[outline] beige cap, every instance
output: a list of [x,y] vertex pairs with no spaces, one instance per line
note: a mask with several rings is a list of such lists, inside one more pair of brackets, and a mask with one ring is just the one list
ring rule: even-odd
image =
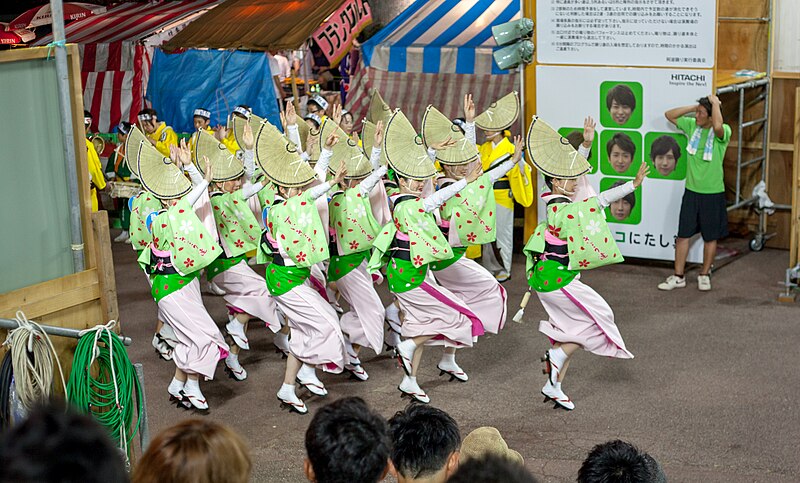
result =
[[460,462],[462,463],[471,458],[480,458],[488,454],[502,456],[520,464],[524,464],[524,460],[521,455],[517,451],[510,449],[498,430],[493,427],[479,427],[467,435],[462,442],[460,453]]

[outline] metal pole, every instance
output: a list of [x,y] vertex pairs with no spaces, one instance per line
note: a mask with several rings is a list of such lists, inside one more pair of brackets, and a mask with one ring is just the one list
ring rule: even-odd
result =
[[[51,335],[79,339],[81,330],[39,324],[39,326],[46,334]],[[20,323],[13,319],[0,318],[0,329],[11,330],[18,328]],[[132,345],[132,339],[129,337],[118,335],[123,345],[128,346]]]
[[51,0],[50,3],[53,22],[53,41],[55,45],[55,60],[62,126],[64,155],[67,164],[66,169],[70,206],[71,248],[73,256],[73,265],[76,273],[84,270],[85,266],[79,191],[71,108],[68,73],[66,47],[63,43],[65,38],[62,0]]
[[[741,199],[741,174],[742,162],[743,134],[744,101],[744,91],[743,89],[739,91],[739,101],[738,124],[738,135],[737,158],[736,187],[736,192],[735,203],[739,203]],[[713,133],[709,133],[709,136],[714,135]]]
[[140,363],[135,363],[134,366],[137,378],[141,389],[142,399],[138,403],[142,409],[142,418],[139,422],[139,428],[141,451],[143,455],[145,453],[150,443],[150,438],[149,423],[147,409],[147,403],[145,387],[143,365]]

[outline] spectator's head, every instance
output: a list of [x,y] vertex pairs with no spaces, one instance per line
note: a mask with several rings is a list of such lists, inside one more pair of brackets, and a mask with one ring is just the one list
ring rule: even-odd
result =
[[349,135],[352,134],[354,127],[354,119],[353,114],[346,110],[342,110],[341,127],[343,131]]
[[250,106],[243,104],[236,106],[233,110],[231,114],[234,116],[244,119],[249,119],[252,113],[252,109]]
[[124,143],[127,139],[127,137],[131,130],[133,126],[128,122],[122,121],[115,127],[115,131],[117,135],[118,141],[120,143]]
[[146,134],[151,134],[156,131],[158,124],[157,112],[154,109],[148,108],[140,111],[137,116],[138,124],[142,127]]
[[536,479],[527,471],[523,465],[508,458],[492,454],[488,454],[480,458],[471,458],[459,465],[457,471],[446,481],[449,483],[472,483],[476,482],[485,483],[536,483]]
[[245,483],[249,481],[252,466],[247,446],[237,434],[229,428],[216,422],[197,419],[189,419],[176,424],[164,430],[153,440],[137,465],[133,477],[133,483]]
[[5,432],[0,439],[0,483],[53,483],[70,482],[101,483],[123,483],[128,481],[123,454],[112,442],[106,430],[90,417],[72,411],[54,407],[32,409],[28,419]]
[[695,110],[696,125],[703,128],[707,128],[711,126],[712,105],[708,97],[702,97],[697,100],[698,104]]
[[658,173],[663,176],[669,176],[675,170],[677,162],[681,156],[681,149],[676,139],[671,136],[663,135],[654,140],[650,149],[650,157],[653,164]]
[[627,172],[633,161],[635,155],[636,147],[629,135],[620,132],[615,134],[606,144],[606,149],[610,165],[616,172],[621,174]]
[[88,110],[84,110],[84,124],[85,134],[87,134],[90,132],[92,121],[93,119],[91,114]]
[[641,452],[631,444],[618,440],[614,440],[594,447],[590,452],[580,468],[577,479],[578,483],[594,483],[598,482],[613,483],[666,483],[667,479],[659,464],[651,457],[647,453]]
[[458,465],[461,438],[457,423],[446,412],[428,405],[412,403],[405,410],[397,412],[389,421],[392,446],[391,458],[399,483],[421,480],[428,482],[444,482],[454,472]]
[[610,114],[613,121],[620,126],[627,123],[636,107],[636,98],[631,88],[624,84],[618,84],[609,90],[606,96],[606,106]]
[[[622,221],[628,218],[636,204],[635,192],[628,194],[617,200],[612,202],[609,208],[612,217],[618,221]],[[614,183],[610,188],[614,188],[625,184],[627,182],[621,180]]]
[[493,427],[479,427],[468,434],[464,439],[461,446],[460,455],[460,465],[469,459],[480,458],[489,454],[505,457],[524,466],[524,461],[520,453],[510,448],[498,430]]
[[210,123],[210,111],[204,108],[198,108],[193,111],[193,124],[196,131],[203,130],[209,127]]
[[314,416],[306,432],[305,443],[307,458],[305,462],[305,474],[309,481],[320,483],[336,483],[359,482],[369,483],[381,481],[387,475],[390,444],[386,421],[378,414],[372,411],[362,399],[357,397],[348,397],[333,402],[319,409]]
[[[571,146],[576,150],[578,150],[580,146],[584,141],[583,133],[579,130],[576,130],[569,133],[566,138]],[[587,160],[591,158],[591,152],[590,150]]]
[[308,114],[314,114],[320,117],[324,116],[329,104],[328,101],[319,95],[313,95],[307,102],[306,110]]

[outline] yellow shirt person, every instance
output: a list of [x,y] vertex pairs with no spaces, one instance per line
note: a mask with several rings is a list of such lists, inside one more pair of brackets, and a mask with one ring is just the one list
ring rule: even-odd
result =
[[88,168],[88,172],[90,176],[91,184],[91,196],[92,210],[93,212],[98,211],[99,206],[97,191],[106,188],[106,182],[98,154],[93,144],[89,139],[85,139],[87,148]]
[[145,133],[147,138],[150,139],[156,148],[164,157],[170,157],[170,145],[178,146],[178,137],[174,130],[164,122],[159,122],[156,111],[152,109],[143,109],[137,116],[140,126]]

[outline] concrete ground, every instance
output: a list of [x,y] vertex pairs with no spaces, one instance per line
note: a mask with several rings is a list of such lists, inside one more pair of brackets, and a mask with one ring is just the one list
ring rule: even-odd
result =
[[[458,352],[459,363],[471,376],[467,384],[446,381],[435,368],[441,350],[426,350],[418,380],[437,406],[449,412],[459,423],[463,435],[483,424],[497,427],[511,446],[523,455],[527,467],[543,482],[574,481],[582,460],[593,446],[617,437],[634,443],[660,461],[671,481],[736,482],[800,482],[800,459],[797,446],[800,436],[800,351],[796,348],[800,329],[800,306],[775,301],[789,256],[783,251],[768,250],[748,254],[719,270],[713,278],[714,291],[698,293],[693,272],[688,288],[662,294],[655,286],[672,271],[667,267],[623,264],[585,273],[582,279],[605,297],[615,311],[620,330],[635,359],[622,361],[581,353],[575,357],[563,387],[578,407],[569,413],[543,403],[539,391],[544,382],[539,357],[549,344],[537,330],[539,320],[547,316],[536,299],[532,299],[521,325],[509,320],[500,335],[483,337],[475,347]],[[252,349],[241,357],[250,377],[242,383],[227,378],[220,366],[215,379],[201,385],[212,409],[205,416],[232,426],[251,444],[254,466],[253,481],[303,481],[304,433],[311,418],[282,411],[275,397],[285,368],[267,330],[254,323],[249,332]],[[113,244],[122,330],[135,340],[129,350],[132,361],[144,364],[150,426],[153,434],[179,420],[196,415],[169,405],[166,389],[175,367],[157,358],[150,344],[157,310],[129,245]],[[386,354],[361,357],[371,378],[366,382],[356,382],[343,375],[321,375],[330,393],[327,400],[351,395],[360,396],[387,418],[405,405],[396,388],[403,373]],[[522,258],[518,258],[512,280],[504,285],[509,292],[509,313],[513,316],[525,287]],[[220,323],[226,319],[222,297],[204,296],[210,314]],[[302,393],[312,412],[326,401]],[[378,288],[386,300],[385,286]]]

